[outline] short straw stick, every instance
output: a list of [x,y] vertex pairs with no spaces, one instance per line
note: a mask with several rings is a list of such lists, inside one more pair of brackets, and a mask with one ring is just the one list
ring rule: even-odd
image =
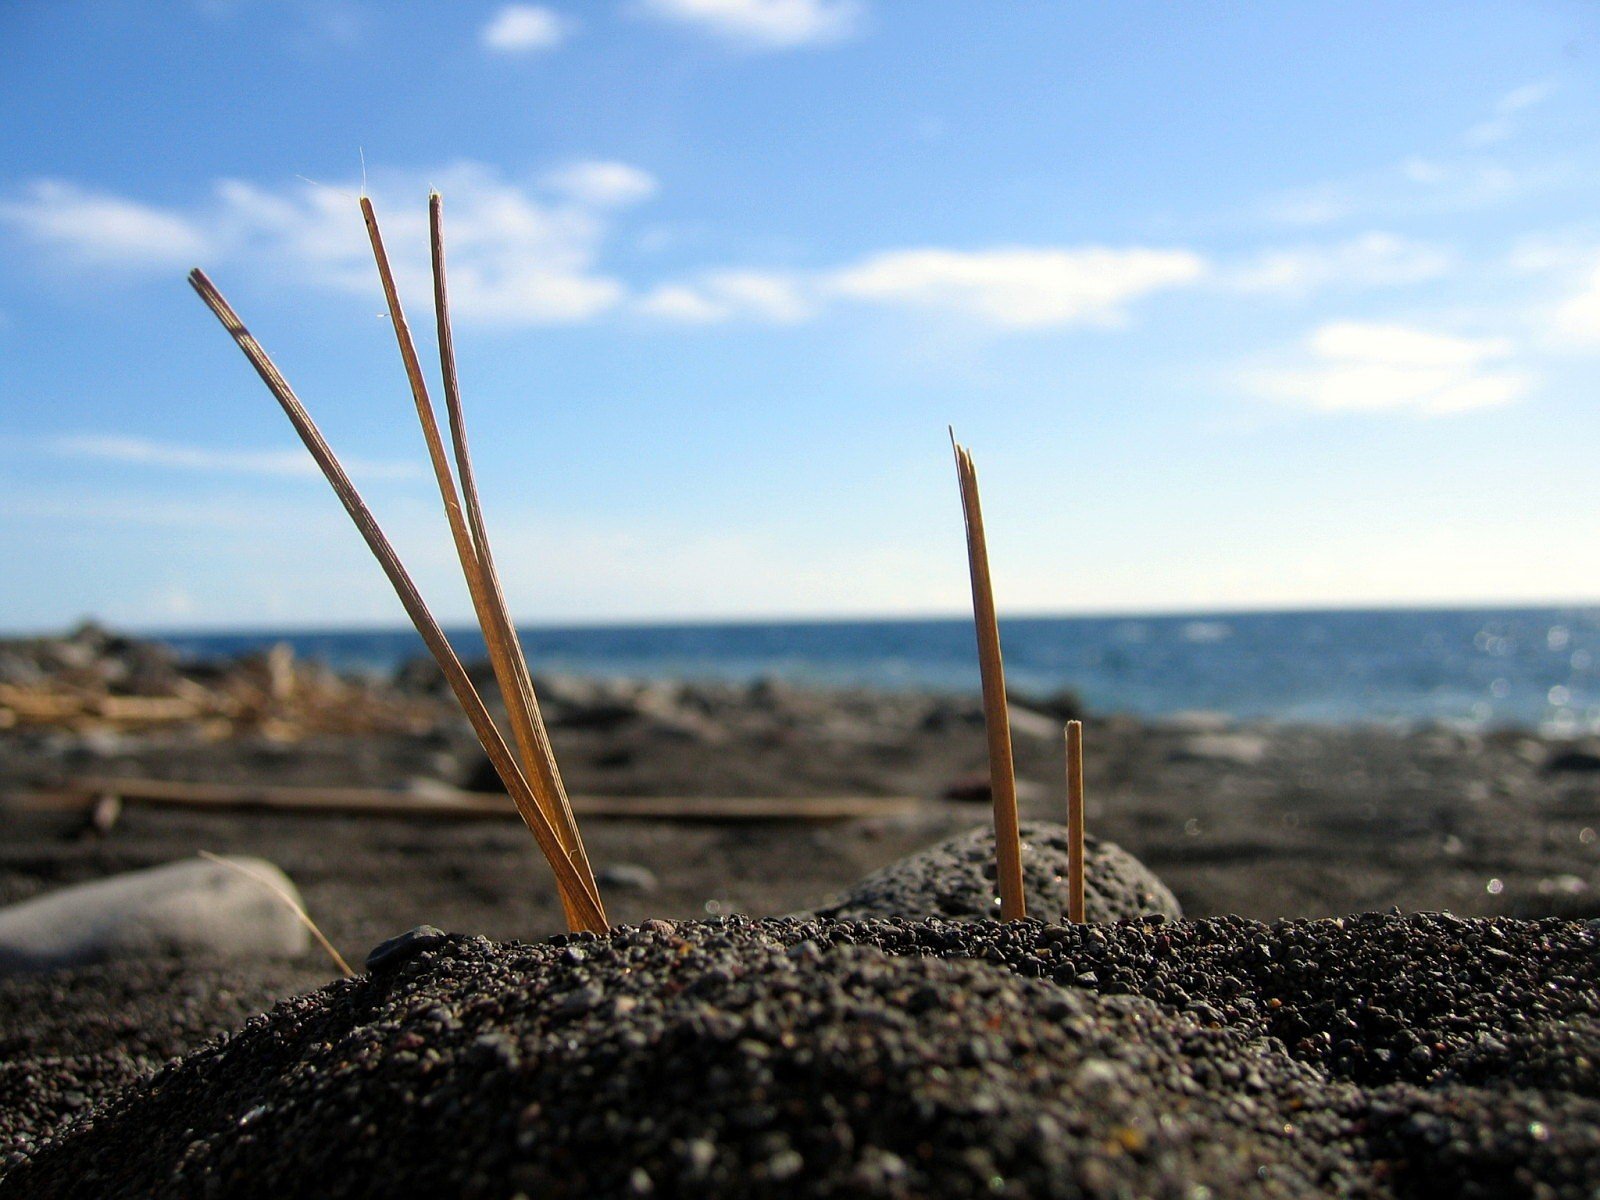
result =
[[605,919],[561,845],[560,840],[538,806],[527,783],[456,655],[372,514],[287,381],[205,274],[196,268],[189,277],[192,286],[235,341],[278,402],[330,484],[385,573],[417,631],[445,676],[523,819],[549,862],[562,891],[575,897],[585,930],[605,932]]
[[976,473],[970,454],[953,439],[966,530],[975,622],[982,684],[996,839],[997,872],[1003,921],[1020,920],[1026,917],[1014,768],[1003,664]]
[[1070,922],[1083,924],[1086,920],[1085,889],[1085,841],[1082,721],[1072,720],[1066,724],[1066,750],[1068,805],[1069,869],[1069,890],[1068,913]]
[[347,962],[294,897],[274,880],[242,863],[203,850],[198,852],[199,857],[245,876],[265,888],[281,901],[305,927],[346,978],[352,978],[355,973]]
[[554,800],[552,819],[580,873],[592,879],[592,871],[547,732],[521,644],[511,620],[492,553],[476,484],[461,403],[449,308],[442,220],[442,198],[436,191],[430,195],[430,235],[437,330],[444,395],[461,490],[471,533],[477,547],[494,635],[506,650],[506,678],[497,675],[526,768],[530,771],[530,784]]
[[[495,675],[511,721],[526,778],[545,819],[555,828],[569,857],[573,851],[550,780],[555,770],[547,741],[541,744],[533,735],[522,702],[523,690],[518,684],[506,633],[507,621],[497,617],[482,558],[487,540],[469,533],[433,409],[372,204],[363,196],[360,205],[403,363],[453,539]],[[585,864],[577,869],[596,905],[600,906],[598,891]],[[563,894],[563,904],[569,927],[580,928],[571,899]]]

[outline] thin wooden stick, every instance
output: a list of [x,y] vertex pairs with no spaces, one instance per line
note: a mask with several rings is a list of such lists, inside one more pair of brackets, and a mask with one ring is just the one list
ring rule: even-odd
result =
[[499,678],[513,729],[537,795],[541,791],[554,799],[552,821],[581,874],[592,879],[592,870],[549,738],[524,654],[508,610],[483,517],[461,403],[449,308],[442,220],[442,197],[435,191],[430,196],[430,234],[438,343],[446,408],[462,494],[472,537],[476,544],[495,634],[506,650],[508,679]]
[[955,454],[966,530],[975,622],[982,684],[996,839],[997,873],[1003,921],[1020,920],[1026,916],[1014,767],[1003,664],[976,473],[970,454],[955,441],[952,430],[951,439]]
[[234,871],[251,879],[268,890],[288,908],[308,930],[346,978],[352,978],[355,973],[347,962],[294,897],[274,880],[243,864],[201,849],[198,854],[201,858]]
[[[486,540],[469,532],[434,412],[372,204],[363,196],[360,205],[404,366],[453,539],[494,673],[504,699],[521,756],[523,770],[545,819],[555,828],[570,861],[574,858],[562,811],[549,783],[554,761],[547,742],[541,745],[531,734],[505,633],[508,622],[498,618],[482,561]],[[597,907],[601,907],[597,888],[585,860],[582,866],[573,863]],[[580,928],[572,899],[563,893],[562,900],[569,927]]]
[[1082,724],[1080,720],[1069,720],[1066,726],[1069,858],[1069,920],[1074,923],[1084,923],[1086,919],[1085,886],[1085,841]]
[[572,864],[470,680],[385,535],[297,396],[269,357],[205,274],[196,268],[188,277],[193,287],[234,340],[283,409],[389,579],[403,607],[449,683],[486,752],[556,876],[558,887],[577,897],[584,929],[603,933],[607,927],[604,916]]

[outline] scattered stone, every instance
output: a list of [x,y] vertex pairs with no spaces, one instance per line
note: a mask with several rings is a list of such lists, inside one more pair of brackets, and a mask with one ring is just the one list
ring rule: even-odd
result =
[[423,952],[434,949],[443,943],[448,936],[445,932],[431,925],[419,925],[380,943],[367,954],[365,965],[369,972],[397,965]]
[[1256,765],[1265,758],[1268,748],[1268,741],[1260,735],[1240,732],[1232,733],[1219,732],[1192,736],[1184,740],[1171,756],[1175,761],[1192,760],[1226,763],[1245,766]]
[[1551,753],[1544,764],[1546,770],[1553,773],[1586,773],[1600,771],[1600,752],[1583,748],[1571,748]]
[[1014,737],[1025,737],[1056,742],[1062,741],[1065,727],[1063,721],[1054,715],[1037,711],[1017,705],[1008,705],[1009,724]]
[[637,864],[619,863],[600,868],[595,879],[602,889],[608,888],[645,894],[653,894],[659,890],[659,883],[655,874],[647,868]]

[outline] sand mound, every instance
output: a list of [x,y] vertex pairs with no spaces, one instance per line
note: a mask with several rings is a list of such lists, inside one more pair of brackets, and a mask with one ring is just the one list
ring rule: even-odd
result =
[[0,1196],[135,1195],[677,1195],[1054,1196],[1589,1195],[1600,1181],[1600,1109],[1589,1064],[1600,1060],[1600,933],[1579,922],[1463,921],[1427,915],[1261,925],[1239,920],[1078,927],[938,921],[717,920],[512,946],[465,938],[423,939],[370,975],[294,999],[123,1094],[0,1181]]
[[[993,829],[981,829],[947,840],[867,876],[840,899],[815,911],[814,915],[849,921],[899,917],[916,919],[932,914],[960,921],[999,917]],[[1087,920],[1101,923],[1156,914],[1175,920],[1182,911],[1171,892],[1153,872],[1117,845],[1088,836],[1085,842],[1086,876],[1085,899]],[[1056,924],[1067,920],[1069,843],[1065,825],[1033,820],[1022,824],[1024,888],[1030,918]]]

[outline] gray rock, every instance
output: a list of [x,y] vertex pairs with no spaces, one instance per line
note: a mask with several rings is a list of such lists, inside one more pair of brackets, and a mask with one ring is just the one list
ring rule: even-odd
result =
[[370,971],[398,965],[408,959],[442,944],[449,937],[444,931],[430,925],[420,925],[381,942],[368,953],[365,962],[366,969]]
[[[998,917],[993,830],[987,827],[945,841],[866,877],[839,900],[816,910],[814,915],[845,920],[897,917],[972,920]],[[1167,887],[1142,863],[1116,845],[1092,837],[1086,838],[1085,914],[1092,923],[1159,915],[1173,920],[1181,917],[1181,908]],[[1065,826],[1038,821],[1022,823],[1024,887],[1029,917],[1056,924],[1067,920],[1069,840]]]
[[1588,746],[1574,746],[1552,752],[1543,764],[1546,771],[1554,773],[1572,772],[1587,773],[1600,771],[1600,747]]
[[629,863],[619,863],[604,867],[597,873],[596,880],[601,887],[652,895],[660,888],[656,875],[647,868],[640,865]]
[[[306,950],[310,936],[296,916],[265,884],[218,863],[194,858],[70,887],[0,909],[0,975],[167,954],[200,954],[238,958],[295,956]],[[230,861],[274,883],[299,901],[293,883],[274,865],[258,858],[230,857]]]

